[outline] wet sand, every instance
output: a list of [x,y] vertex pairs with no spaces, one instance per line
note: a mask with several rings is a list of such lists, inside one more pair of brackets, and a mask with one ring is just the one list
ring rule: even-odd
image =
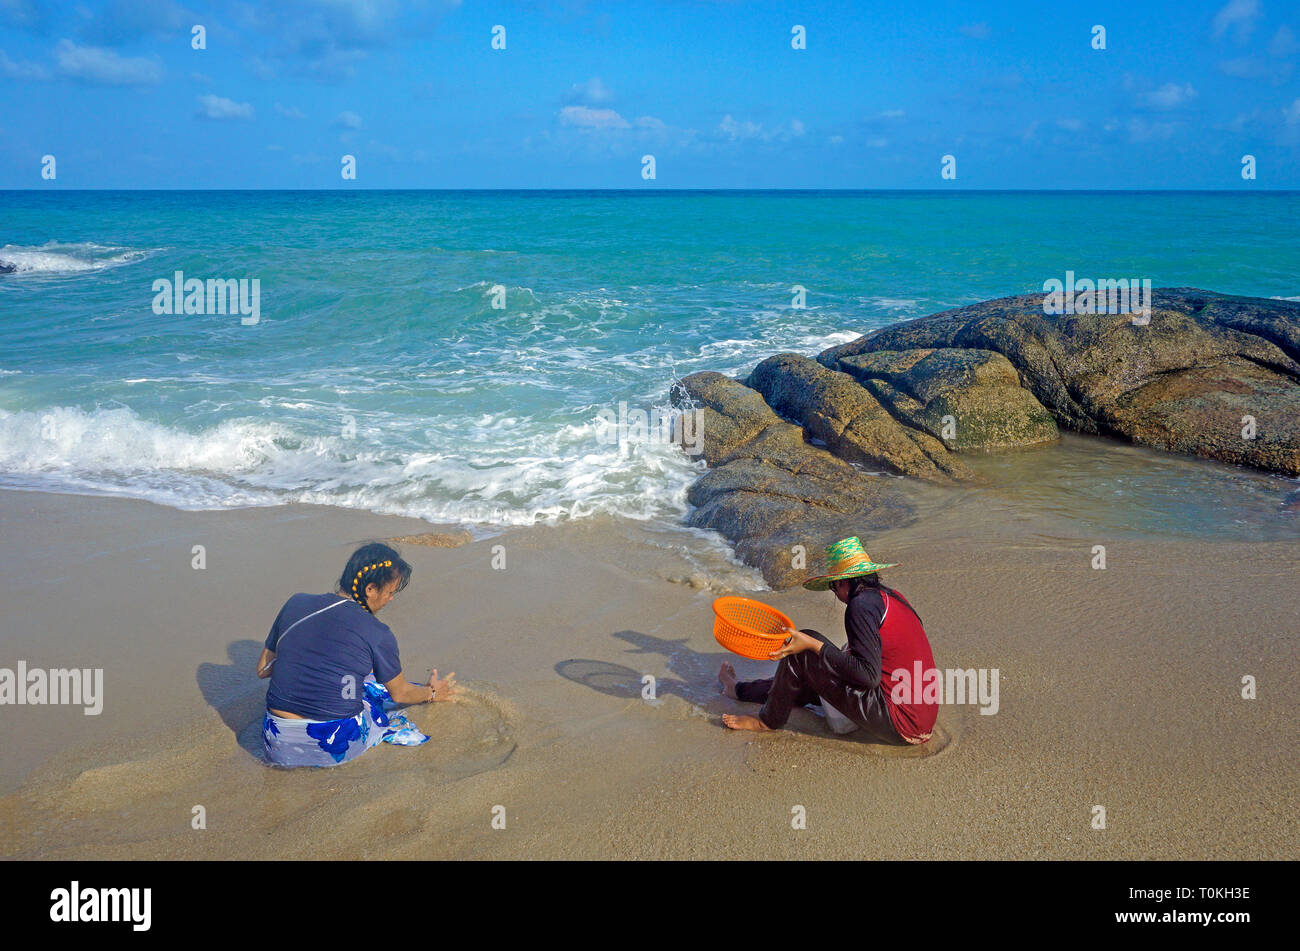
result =
[[[418,749],[382,746],[335,770],[272,770],[258,759],[265,686],[252,668],[271,621],[289,593],[328,590],[355,543],[431,531],[420,521],[302,505],[220,512],[183,512],[133,500],[0,491],[0,562],[6,582],[0,667],[103,667],[106,697],[99,717],[68,706],[5,706],[0,783],[0,855],[17,858],[1170,858],[1297,859],[1297,709],[1300,692],[1300,554],[1294,541],[1203,541],[1102,537],[1029,518],[998,517],[987,497],[953,495],[914,525],[869,538],[871,553],[902,565],[885,575],[921,612],[939,666],[1000,670],[1000,710],[986,717],[973,705],[943,707],[934,741],[919,748],[886,748],[832,735],[811,711],[797,711],[787,732],[760,736],[724,731],[721,713],[755,708],[720,697],[714,678],[721,660],[732,659],[744,677],[772,669],[725,653],[711,637],[711,599],[752,578],[686,535],[610,519],[523,530],[454,547],[402,544],[416,571],[409,587],[380,617],[396,631],[408,675],[454,670],[467,689],[460,703],[413,708],[412,717],[434,739]],[[829,593],[759,594],[804,625],[842,639],[841,608]],[[1107,570],[1091,568],[1093,544],[1107,545]],[[1258,699],[1241,699],[1242,676],[1258,678]],[[1092,829],[1094,805],[1106,807],[1106,829]],[[193,545],[205,546],[206,569],[193,569]],[[656,700],[643,699],[643,676],[655,677]],[[192,828],[195,806],[203,806],[207,828]],[[800,806],[807,828],[791,828]],[[504,545],[505,570],[492,567]]]

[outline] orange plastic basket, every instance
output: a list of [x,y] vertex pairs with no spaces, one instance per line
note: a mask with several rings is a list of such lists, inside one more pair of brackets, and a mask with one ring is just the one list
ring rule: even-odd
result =
[[727,596],[716,599],[713,604],[715,620],[713,633],[717,641],[728,650],[746,658],[770,661],[770,654],[780,648],[794,626],[793,622],[781,612],[763,603],[742,597]]

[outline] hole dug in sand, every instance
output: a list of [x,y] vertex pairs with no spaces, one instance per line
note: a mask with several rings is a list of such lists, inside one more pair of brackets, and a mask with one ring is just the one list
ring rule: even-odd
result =
[[517,747],[516,728],[519,718],[515,707],[494,691],[461,685],[459,698],[454,701],[407,708],[406,714],[431,740],[415,750],[415,756],[421,756],[423,767],[435,769],[447,779],[460,779],[500,767],[506,763]]
[[270,769],[280,772],[316,772],[334,774],[381,760],[379,765],[387,771],[432,773],[441,779],[456,780],[499,767],[510,758],[517,746],[515,736],[518,714],[510,703],[492,691],[461,683],[456,701],[407,707],[403,712],[431,740],[417,747],[400,748],[382,744],[349,763],[320,769],[284,769],[266,761],[261,746],[261,714],[240,731],[239,745],[249,750],[255,744],[257,759]]

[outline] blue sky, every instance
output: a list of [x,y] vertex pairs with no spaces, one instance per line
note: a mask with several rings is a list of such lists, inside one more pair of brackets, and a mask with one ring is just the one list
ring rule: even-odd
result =
[[[1277,0],[947,3],[510,2],[359,0],[187,3],[164,0],[54,3],[0,0],[0,187],[7,188],[583,188],[1300,188],[1300,5]],[[356,156],[356,182],[341,180],[341,156]],[[942,156],[956,157],[956,180],[940,178]],[[1256,156],[1257,180],[1241,179],[1245,154]],[[642,180],[642,155],[655,156],[656,180]],[[41,179],[44,155],[55,156],[57,179]],[[206,28],[206,49],[192,49],[193,25]],[[806,27],[806,49],[792,49],[793,26]],[[1105,27],[1106,50],[1092,49],[1094,25]],[[505,50],[491,48],[496,25],[505,27]]]

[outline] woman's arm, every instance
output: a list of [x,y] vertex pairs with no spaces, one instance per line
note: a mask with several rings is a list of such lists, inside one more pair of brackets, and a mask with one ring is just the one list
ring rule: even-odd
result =
[[395,703],[412,704],[451,699],[455,692],[454,671],[445,678],[439,681],[436,668],[431,674],[428,684],[420,685],[410,683],[400,671],[397,676],[384,684]]
[[261,679],[269,678],[271,674],[271,668],[275,659],[275,653],[268,649],[264,648],[257,663],[257,676]]
[[826,645],[821,652],[828,665],[842,678],[857,687],[870,690],[875,688],[881,679],[882,647],[879,632],[885,609],[884,599],[879,591],[866,591],[855,596],[846,608],[845,625],[848,638],[847,650],[842,650],[832,645]]
[[412,704],[428,702],[433,698],[434,690],[430,685],[416,685],[409,682],[405,677],[403,673],[399,671],[398,675],[384,684],[395,703],[402,704]]

